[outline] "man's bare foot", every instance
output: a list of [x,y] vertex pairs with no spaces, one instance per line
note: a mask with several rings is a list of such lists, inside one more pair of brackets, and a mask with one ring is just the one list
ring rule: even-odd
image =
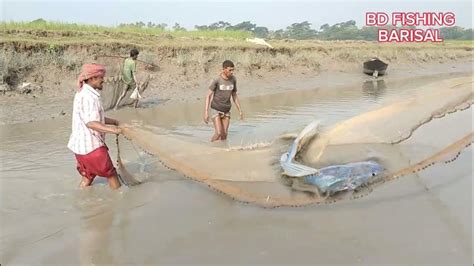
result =
[[84,189],[85,188],[91,186],[92,181],[86,178],[83,178],[80,183],[79,186],[80,189]]

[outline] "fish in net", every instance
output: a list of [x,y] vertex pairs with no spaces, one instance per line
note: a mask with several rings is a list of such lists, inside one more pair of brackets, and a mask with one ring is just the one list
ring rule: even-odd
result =
[[[444,162],[456,157],[462,150],[473,142],[473,132],[460,136],[452,136],[450,142],[436,151],[428,153],[417,161],[410,160],[403,152],[403,143],[410,139],[414,132],[435,119],[472,106],[472,97],[473,87],[471,78],[454,78],[419,88],[413,96],[352,118],[335,125],[325,132],[312,131],[302,134],[304,141],[299,141],[292,157],[292,162],[297,164],[307,171],[305,175],[293,177],[282,169],[281,143],[250,150],[240,150],[219,148],[204,142],[197,142],[186,137],[173,135],[165,129],[148,126],[123,128],[124,135],[147,152],[157,157],[165,166],[179,172],[189,179],[203,183],[209,187],[238,201],[269,208],[278,207],[295,207],[313,204],[329,203],[348,198],[355,198],[365,195],[360,192],[367,184],[369,193],[375,185],[418,171],[439,162]],[[330,195],[323,196],[312,192],[307,186],[317,187],[317,179],[308,178],[307,173],[316,170],[313,174],[338,176],[338,171],[348,171],[343,169],[350,169],[361,176],[351,188],[331,191],[331,185],[326,187]],[[369,169],[377,170],[374,180],[369,175],[366,168],[369,164]],[[342,176],[352,176],[346,173]]]

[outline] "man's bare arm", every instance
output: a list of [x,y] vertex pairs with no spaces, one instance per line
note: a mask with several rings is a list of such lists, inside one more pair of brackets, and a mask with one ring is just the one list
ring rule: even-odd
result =
[[208,93],[206,97],[205,109],[204,118],[204,122],[207,123],[208,123],[209,119],[209,111],[210,103],[213,97],[214,93],[212,90],[208,90]]
[[91,129],[102,133],[119,134],[120,134],[122,130],[119,127],[115,126],[108,126],[104,124],[97,121],[91,121],[86,124],[87,127]]
[[137,83],[138,85],[138,82],[136,78],[136,71],[133,71],[132,74],[133,79],[136,85]]
[[240,119],[243,120],[243,113],[241,109],[240,102],[239,98],[236,91],[235,90],[232,94],[232,97],[234,102],[236,106],[239,111]]

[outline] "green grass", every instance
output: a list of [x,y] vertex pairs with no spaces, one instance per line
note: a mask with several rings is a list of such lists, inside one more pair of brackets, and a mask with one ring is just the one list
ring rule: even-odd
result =
[[[134,27],[111,27],[71,23],[40,21],[32,22],[0,22],[0,36],[1,42],[37,43],[51,45],[82,45],[101,44],[118,46],[157,47],[190,48],[199,47],[246,48],[263,47],[246,42],[245,39],[251,37],[251,33],[239,31],[171,31],[158,28]],[[372,41],[333,41],[311,40],[268,40],[276,49],[318,49],[326,51],[333,49],[349,49],[353,48],[360,49],[403,49],[407,48],[414,49],[432,48],[467,49],[473,49],[473,40],[447,40],[442,43],[425,43],[383,44]]]
[[0,30],[3,31],[29,31],[27,30],[36,31],[48,31],[65,32],[69,31],[78,32],[103,33],[107,34],[112,33],[142,34],[143,35],[161,35],[165,34],[174,37],[206,38],[214,38],[235,39],[242,40],[251,37],[251,33],[242,31],[176,31],[164,30],[160,28],[134,27],[130,26],[122,27],[110,27],[94,25],[81,24],[56,22],[39,21],[37,22],[0,22]]
[[459,46],[463,46],[474,47],[474,40],[445,40],[444,43],[448,45]]

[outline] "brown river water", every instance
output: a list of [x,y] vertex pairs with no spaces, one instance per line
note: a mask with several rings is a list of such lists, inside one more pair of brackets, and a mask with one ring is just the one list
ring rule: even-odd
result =
[[[373,192],[361,199],[340,201],[336,203],[294,208],[267,209],[235,201],[183,176],[180,172],[167,169],[153,156],[147,154],[136,144],[121,138],[121,154],[128,170],[145,183],[131,188],[123,187],[118,191],[109,191],[104,179],[98,178],[90,189],[78,190],[79,178],[74,166],[74,156],[66,147],[70,131],[70,121],[65,119],[1,126],[0,226],[0,263],[6,265],[29,264],[89,265],[200,264],[208,265],[253,264],[345,264],[349,265],[412,264],[472,264],[472,170],[473,156],[472,147],[465,148],[453,162],[436,164],[424,170],[376,187]],[[373,81],[327,87],[317,86],[311,90],[298,90],[242,99],[246,117],[244,121],[232,120],[227,143],[212,144],[208,142],[213,129],[202,122],[202,104],[183,104],[136,110],[126,108],[109,115],[133,125],[144,127],[151,131],[160,130],[206,147],[235,150],[274,146],[281,152],[289,147],[289,141],[274,142],[280,135],[296,133],[313,120],[321,121],[321,130],[326,131],[336,124],[369,111],[412,97],[420,87],[439,83],[452,78],[472,77],[472,72],[430,75],[413,78]],[[472,131],[472,107],[433,120],[420,128],[397,149],[411,162],[422,160]],[[115,138],[109,135],[107,140],[112,158],[116,156]],[[240,165],[237,156],[231,164]],[[215,158],[217,165],[221,158]]]

